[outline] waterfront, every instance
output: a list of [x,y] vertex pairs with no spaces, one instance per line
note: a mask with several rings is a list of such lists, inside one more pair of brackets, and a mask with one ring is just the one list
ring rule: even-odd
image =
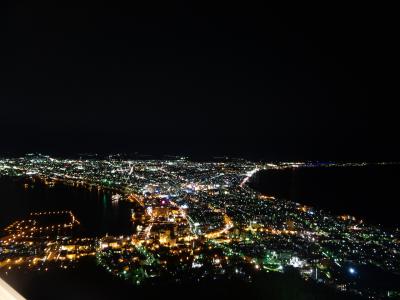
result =
[[[306,298],[312,295],[319,295],[329,299],[342,299],[342,295],[330,289],[310,283],[304,284],[300,277],[281,274],[270,274],[260,278],[252,285],[239,280],[231,281],[225,280],[211,281],[205,281],[201,283],[187,282],[183,284],[158,282],[159,289],[154,289],[154,285],[138,286],[114,276],[99,266],[94,257],[88,257],[72,265],[67,269],[56,267],[50,268],[46,271],[36,271],[21,269],[15,269],[2,274],[3,278],[24,296],[31,300],[55,299],[84,299],[88,297],[99,299],[107,299],[123,297],[129,294],[154,299],[165,297],[165,289],[173,287],[180,290],[180,294],[191,293],[195,299],[201,299],[205,297],[212,299],[220,299],[228,297],[232,299],[237,299],[251,295],[257,296],[260,292],[275,299],[286,297],[293,299],[300,295]],[[79,186],[71,186],[60,183],[50,187],[39,180],[34,181],[20,178],[2,177],[0,181],[0,194],[5,201],[0,201],[0,220],[3,226],[17,219],[22,219],[28,216],[31,211],[63,210],[73,210],[85,229],[81,234],[99,236],[109,233],[120,234],[127,233],[127,228],[132,228],[129,211],[134,204],[127,202],[111,202],[112,193],[103,189],[89,189]],[[286,284],[291,284],[292,289],[286,289]],[[175,299],[182,299],[177,293]],[[348,295],[347,299],[354,299]]]
[[[191,286],[218,285],[223,283],[224,289],[229,290],[229,285],[238,282],[252,290],[265,275],[269,283],[280,277],[282,286],[293,283],[292,279],[307,290],[306,286],[311,285],[315,293],[321,285],[325,294],[360,295],[381,298],[398,294],[399,246],[399,232],[387,230],[378,226],[371,226],[368,220],[346,214],[336,215],[322,209],[323,205],[309,205],[293,202],[291,198],[263,193],[249,187],[256,181],[262,182],[264,174],[302,169],[357,168],[361,170],[371,166],[363,163],[325,165],[316,163],[259,163],[237,159],[208,162],[198,162],[185,159],[140,161],[121,159],[61,159],[40,155],[28,155],[20,158],[0,160],[0,167],[3,202],[1,215],[3,227],[0,248],[0,267],[2,275],[17,284],[36,281],[43,277],[44,282],[35,285],[59,285],[46,283],[47,278],[62,278],[66,272],[77,272],[83,283],[89,277],[106,276],[116,283],[102,288],[118,289],[123,294],[131,294],[130,290],[145,291],[148,286],[160,287],[168,285]],[[30,283],[19,289],[32,298]],[[91,275],[84,275],[83,270],[87,267]],[[387,282],[379,282],[379,278],[388,278]],[[73,289],[80,290],[72,280]],[[376,285],[367,284],[372,280]]]
[[[329,210],[336,214],[344,214],[348,213],[362,218],[371,223],[380,223],[385,226],[400,227],[396,208],[400,197],[397,185],[400,180],[400,165],[349,167],[339,168],[334,167],[324,168],[300,168],[277,170],[261,170],[254,178],[251,186],[262,193],[316,207]],[[133,232],[130,210],[135,206],[131,203],[125,202],[115,202],[111,200],[112,192],[105,189],[89,188],[82,186],[70,186],[59,183],[49,187],[41,181],[34,181],[18,178],[0,177],[0,228],[35,211],[68,209],[76,212],[77,216],[81,221],[86,234],[96,235],[101,234],[128,234]]]
[[362,167],[330,167],[308,168],[296,168],[280,170],[262,170],[254,180],[253,187],[263,193],[323,209],[329,210],[336,214],[350,214],[361,218],[370,223],[379,224],[389,227],[400,227],[397,208],[400,197],[398,185],[400,181],[400,165],[371,165]]
[[111,199],[113,192],[104,189],[90,188],[80,185],[73,186],[60,183],[56,183],[53,185],[46,185],[42,180],[35,180],[18,178],[0,177],[0,228],[16,220],[22,219],[30,214],[28,213],[39,211],[47,211],[70,210],[74,212],[81,223],[81,228],[82,234],[92,236],[111,234],[119,235],[132,233],[134,229],[132,225],[130,212],[134,205],[128,202],[116,202]]

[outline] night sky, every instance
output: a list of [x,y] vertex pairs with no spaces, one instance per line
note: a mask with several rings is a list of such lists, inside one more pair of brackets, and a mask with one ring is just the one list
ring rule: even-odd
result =
[[100,1],[75,6],[71,1],[45,3],[26,1],[1,9],[0,88],[0,153],[15,154],[37,151],[64,155],[85,152],[135,152],[155,154],[181,154],[197,156],[230,155],[259,159],[384,160],[396,159],[399,150],[396,114],[393,104],[399,98],[397,85],[399,68],[395,10],[390,7],[356,6],[288,6],[279,8],[266,5],[249,5],[247,1],[213,4],[164,1],[163,5],[149,1],[132,1],[129,5],[116,1],[107,4]]

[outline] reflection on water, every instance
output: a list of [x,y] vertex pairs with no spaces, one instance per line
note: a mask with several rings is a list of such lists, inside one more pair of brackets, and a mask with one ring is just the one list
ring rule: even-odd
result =
[[116,202],[111,200],[112,193],[102,189],[95,188],[91,190],[85,187],[77,186],[68,186],[60,183],[56,184],[52,187],[46,185],[40,181],[31,182],[23,179],[7,178],[0,178],[0,226],[2,227],[16,220],[28,216],[30,212],[36,211],[55,210],[71,210],[81,222],[82,234],[87,235],[103,235],[107,233],[118,235],[131,233],[133,229],[130,219],[130,212],[134,204],[122,201]]

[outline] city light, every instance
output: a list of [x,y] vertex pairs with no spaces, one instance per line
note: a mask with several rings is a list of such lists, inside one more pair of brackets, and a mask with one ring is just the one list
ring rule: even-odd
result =
[[[284,163],[264,164],[241,160],[218,162],[194,162],[186,159],[172,160],[95,160],[51,159],[46,156],[30,156],[15,159],[0,159],[0,176],[11,176],[22,179],[24,191],[39,183],[50,189],[58,185],[72,186],[109,194],[108,198],[102,196],[101,201],[104,208],[109,203],[116,208],[129,203],[128,216],[132,231],[121,235],[96,235],[88,237],[81,233],[81,221],[74,210],[47,210],[32,212],[24,219],[16,220],[1,230],[3,234],[0,240],[0,272],[12,272],[17,269],[44,272],[57,266],[61,269],[70,269],[85,257],[92,257],[100,267],[115,276],[141,285],[168,273],[178,281],[189,278],[196,280],[212,280],[222,276],[250,281],[256,273],[265,272],[285,273],[287,269],[294,268],[302,278],[330,285],[342,291],[350,289],[367,296],[374,292],[352,286],[358,272],[353,266],[346,269],[353,281],[341,282],[339,275],[343,265],[368,263],[389,272],[399,272],[400,249],[398,232],[388,232],[347,214],[336,216],[328,212],[290,201],[259,193],[249,186],[259,170],[283,170],[293,168],[314,167],[318,164],[294,163]],[[349,164],[335,164],[335,166],[365,166],[361,163]]]
[[354,275],[355,273],[356,275],[356,270],[354,268],[350,267],[348,270],[350,274]]

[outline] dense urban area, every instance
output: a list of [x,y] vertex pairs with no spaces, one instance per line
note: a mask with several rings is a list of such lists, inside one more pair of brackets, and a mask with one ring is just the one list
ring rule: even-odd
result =
[[178,157],[162,160],[133,160],[117,156],[70,159],[61,159],[40,155],[27,155],[20,158],[0,158],[0,176],[25,178],[27,187],[35,181],[41,181],[50,187],[59,184],[106,190],[112,193],[112,202],[124,201],[132,203],[131,220],[134,229],[130,234],[121,236],[86,236],[80,232],[80,222],[74,211],[32,211],[25,219],[17,220],[3,229],[0,238],[0,272],[5,275],[15,269],[45,271],[49,268],[69,268],[86,255],[95,257],[98,264],[114,275],[130,281],[137,286],[148,282],[156,284],[160,280],[176,282],[187,281],[217,280],[221,278],[238,279],[248,282],[259,272],[281,272],[296,271],[304,280],[318,282],[334,288],[342,292],[376,299],[400,297],[400,287],[386,290],[358,285],[361,270],[368,266],[390,274],[400,274],[400,232],[396,230],[387,230],[349,215],[337,216],[322,210],[257,192],[250,187],[249,183],[259,170],[311,167],[330,167],[361,166],[365,164],[309,163],[257,163],[240,159],[224,159],[206,162],[198,162]]

